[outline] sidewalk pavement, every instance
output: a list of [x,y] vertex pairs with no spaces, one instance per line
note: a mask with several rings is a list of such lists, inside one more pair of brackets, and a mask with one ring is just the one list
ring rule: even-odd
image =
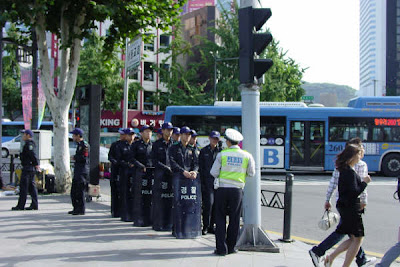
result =
[[[238,266],[280,266],[313,266],[307,251],[312,247],[297,240],[292,243],[282,243],[278,240],[281,236],[274,234],[268,234],[280,249],[280,253],[248,252],[241,252],[222,257],[214,255],[215,241],[214,236],[209,234],[197,239],[178,240],[173,237],[170,232],[157,232],[148,227],[141,228],[133,227],[131,223],[122,222],[117,218],[111,218],[109,196],[105,196],[86,205],[86,216],[73,216],[66,213],[71,210],[70,197],[66,195],[39,195],[39,211],[11,211],[11,207],[16,205],[18,196],[0,196],[0,266],[131,266],[161,266],[165,267],[174,266],[227,266],[231,267]],[[342,266],[343,256],[335,261],[334,266]],[[29,196],[27,206],[31,203]]]

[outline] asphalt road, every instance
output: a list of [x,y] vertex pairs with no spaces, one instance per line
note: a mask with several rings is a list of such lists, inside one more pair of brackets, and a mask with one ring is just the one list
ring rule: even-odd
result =
[[[396,189],[397,179],[374,175],[371,175],[372,181],[368,187],[368,203],[365,214],[363,217],[366,235],[364,241],[363,246],[366,251],[383,254],[389,248],[397,242],[400,218],[399,213],[400,207],[400,203],[392,197]],[[331,233],[335,228],[324,231],[319,229],[317,224],[324,211],[324,207],[325,197],[330,175],[296,174],[293,190],[291,234],[293,236],[308,239],[311,241],[321,241]],[[262,207],[262,224],[265,229],[279,232],[283,232],[283,210],[276,209],[272,208]],[[284,182],[269,182],[262,180],[262,189],[284,191]],[[285,177],[281,175],[271,174],[267,175],[263,175],[263,178],[277,179]],[[331,203],[335,204],[335,198],[332,198]]]

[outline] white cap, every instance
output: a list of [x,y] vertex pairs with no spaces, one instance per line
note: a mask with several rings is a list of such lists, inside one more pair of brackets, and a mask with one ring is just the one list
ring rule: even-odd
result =
[[243,140],[243,135],[238,131],[234,129],[230,128],[228,128],[227,130],[226,128],[225,135],[226,139],[228,139],[235,142],[239,142]]

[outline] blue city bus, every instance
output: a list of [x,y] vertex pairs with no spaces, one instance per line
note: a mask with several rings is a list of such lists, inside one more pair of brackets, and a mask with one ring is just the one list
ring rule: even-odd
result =
[[[3,143],[10,140],[21,133],[19,132],[24,129],[24,122],[22,121],[3,121],[2,124],[2,143]],[[53,122],[51,121],[42,121],[40,128],[42,130],[53,130]]]
[[[261,171],[275,170],[334,171],[335,156],[345,147],[345,142],[355,137],[362,138],[365,149],[365,155],[363,160],[368,164],[369,171],[380,172],[387,176],[400,176],[400,97],[358,97],[350,101],[347,107],[311,107],[295,105],[291,106],[280,106],[275,103],[271,106],[266,103],[260,103],[260,129]],[[207,137],[210,131],[217,130],[224,134],[225,128],[234,128],[241,131],[241,105],[229,105],[229,101],[222,106],[168,106],[165,115],[165,121],[171,121],[174,126],[188,126],[196,130],[200,134],[199,142],[201,146],[207,145]]]

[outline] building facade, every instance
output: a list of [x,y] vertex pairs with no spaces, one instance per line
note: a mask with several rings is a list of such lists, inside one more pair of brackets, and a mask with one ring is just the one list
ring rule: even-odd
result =
[[399,70],[400,56],[400,0],[360,0],[360,89],[359,94],[363,96],[375,96],[400,95],[400,74]]

